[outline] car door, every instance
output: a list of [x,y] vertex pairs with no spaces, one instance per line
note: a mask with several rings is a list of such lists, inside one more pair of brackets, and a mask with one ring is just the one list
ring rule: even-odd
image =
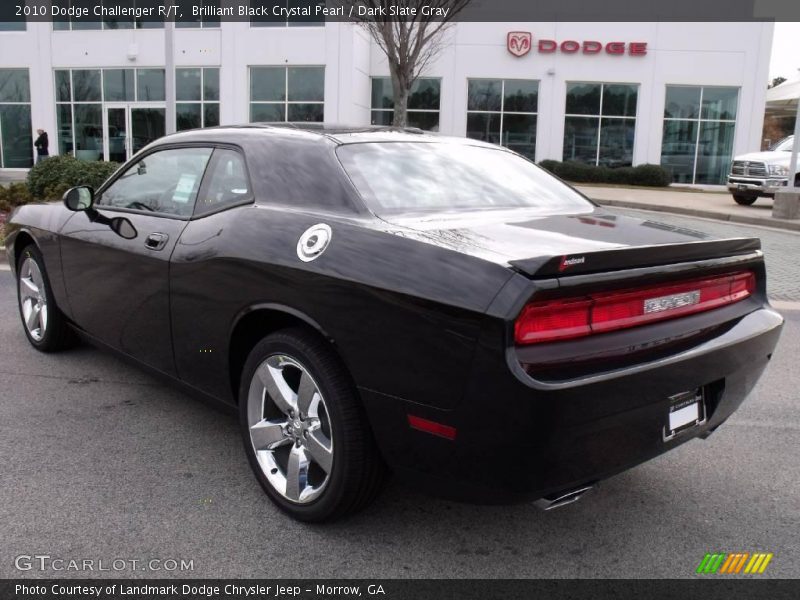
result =
[[[93,209],[75,214],[62,229],[61,247],[63,270],[69,304],[76,323],[95,338],[165,373],[175,375],[170,323],[169,262],[176,243],[190,217],[213,148],[192,146],[160,148],[136,158],[108,185],[97,195]],[[132,228],[110,227],[112,218],[128,220]]]
[[[227,344],[231,326],[231,316],[240,309],[249,274],[244,262],[227,260],[232,253],[241,255],[242,238],[238,224],[247,219],[245,206],[253,203],[254,197],[244,154],[240,149],[217,147],[210,162],[196,202],[194,215],[183,232],[173,254],[170,273],[172,326],[177,372],[183,381],[214,396],[224,399],[230,399],[230,384],[227,376],[228,364]],[[260,283],[266,288],[270,287],[269,278]],[[264,231],[265,241],[270,232]]]

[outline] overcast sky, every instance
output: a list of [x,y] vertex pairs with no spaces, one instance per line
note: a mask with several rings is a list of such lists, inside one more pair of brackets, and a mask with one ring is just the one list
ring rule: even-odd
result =
[[773,45],[769,73],[770,80],[779,76],[789,79],[794,79],[800,77],[798,70],[800,66],[800,23],[794,22],[790,23],[775,23]]

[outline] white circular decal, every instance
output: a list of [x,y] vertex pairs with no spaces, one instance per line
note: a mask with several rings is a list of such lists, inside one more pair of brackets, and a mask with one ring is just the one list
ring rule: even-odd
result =
[[300,259],[305,262],[309,262],[319,257],[325,250],[331,241],[332,235],[331,228],[325,224],[316,224],[305,231],[301,236],[298,242],[297,249],[297,254]]

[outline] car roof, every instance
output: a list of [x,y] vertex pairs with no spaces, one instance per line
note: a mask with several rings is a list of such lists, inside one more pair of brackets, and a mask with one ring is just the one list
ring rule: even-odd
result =
[[233,142],[240,137],[254,138],[267,135],[277,137],[316,139],[330,141],[337,145],[370,142],[435,142],[456,143],[492,147],[496,146],[477,140],[447,136],[414,128],[402,128],[387,126],[354,126],[320,123],[253,123],[191,130],[173,134],[160,139],[159,143],[167,143],[201,141],[228,141]]

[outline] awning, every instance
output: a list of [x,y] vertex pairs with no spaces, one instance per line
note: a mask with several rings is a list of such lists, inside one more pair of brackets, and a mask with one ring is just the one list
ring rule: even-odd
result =
[[800,98],[800,79],[793,81],[787,81],[768,90],[766,94],[766,103],[768,108],[785,108],[796,107]]

